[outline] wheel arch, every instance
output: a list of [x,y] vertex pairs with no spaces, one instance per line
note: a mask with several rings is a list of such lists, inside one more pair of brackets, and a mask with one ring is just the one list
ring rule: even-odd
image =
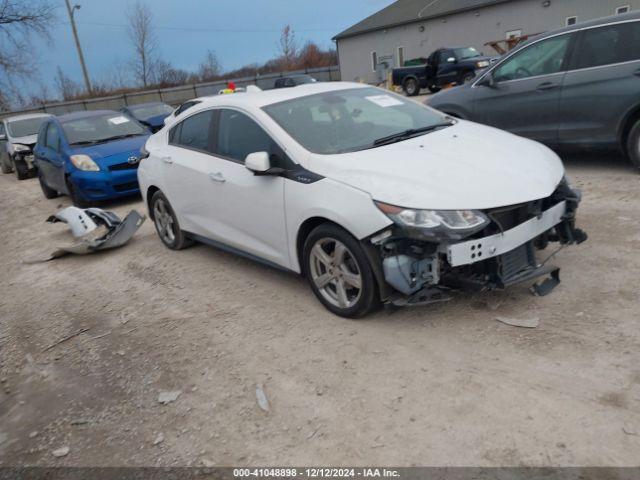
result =
[[323,216],[314,216],[307,219],[301,224],[296,236],[296,253],[301,275],[306,275],[305,265],[303,260],[304,244],[310,233],[318,226],[326,223],[334,225],[344,230],[355,238],[360,243],[369,262],[373,272],[379,296],[382,301],[387,300],[391,295],[393,290],[386,282],[384,275],[381,256],[374,246],[364,240],[360,240],[347,228],[335,221]]
[[296,257],[300,268],[300,272],[303,276],[305,273],[303,258],[304,243],[311,232],[318,226],[325,223],[333,224],[343,229],[353,235],[348,229],[336,222],[326,217],[320,216],[315,216],[308,218],[302,223],[298,229],[296,237]]
[[640,119],[640,104],[636,104],[635,106],[630,109],[624,117],[620,125],[618,136],[618,140],[620,147],[625,154],[627,154],[627,142],[631,131],[633,127]]
[[146,204],[150,220],[154,220],[153,215],[153,211],[151,207],[151,203],[150,203],[153,196],[156,192],[161,191],[159,190],[161,189],[154,185],[152,185],[147,188],[146,193]]

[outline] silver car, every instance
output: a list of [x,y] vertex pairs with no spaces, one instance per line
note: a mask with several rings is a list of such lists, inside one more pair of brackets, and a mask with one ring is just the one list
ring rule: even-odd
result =
[[0,166],[2,173],[11,173],[13,170],[19,180],[27,179],[35,169],[33,161],[33,148],[36,144],[38,131],[43,121],[52,116],[47,114],[27,114],[4,118],[0,120]]
[[575,25],[539,36],[515,49],[469,84],[439,93],[426,102],[430,106],[457,117],[497,127],[543,143],[553,148],[620,150],[640,169],[640,12],[634,12]]

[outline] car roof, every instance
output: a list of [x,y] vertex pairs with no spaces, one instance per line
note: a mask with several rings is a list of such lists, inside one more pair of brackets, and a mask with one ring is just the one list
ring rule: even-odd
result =
[[317,82],[305,84],[290,88],[261,91],[255,91],[233,93],[201,98],[201,102],[198,106],[198,110],[208,107],[215,106],[240,106],[261,108],[267,105],[321,93],[351,89],[358,88],[371,88],[371,85],[349,82]]
[[633,11],[623,14],[619,14],[605,17],[589,21],[582,22],[566,27],[543,33],[531,38],[528,42],[523,42],[522,46],[529,44],[531,41],[535,41],[562,33],[577,31],[587,28],[595,27],[615,23],[622,23],[626,21],[640,20],[640,11]]
[[52,115],[51,114],[41,113],[35,113],[31,114],[24,114],[7,117],[2,120],[9,122],[23,120],[25,120],[35,118],[52,117]]
[[57,117],[57,120],[61,123],[65,123],[70,121],[101,116],[106,115],[118,115],[118,112],[111,110],[94,110],[92,111],[79,111],[66,114]]

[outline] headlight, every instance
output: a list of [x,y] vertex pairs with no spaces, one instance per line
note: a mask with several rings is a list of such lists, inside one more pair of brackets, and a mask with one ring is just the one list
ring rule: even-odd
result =
[[98,165],[87,155],[71,155],[70,159],[74,166],[80,170],[85,171],[99,171],[100,169]]
[[30,151],[30,149],[28,146],[20,144],[10,144],[10,148],[12,152],[13,153],[17,152]]
[[377,207],[398,225],[420,230],[423,236],[434,239],[448,238],[453,239],[460,239],[470,235],[482,229],[489,221],[483,213],[475,210],[422,210],[403,208],[375,201]]
[[486,60],[482,61],[480,61],[476,62],[477,69],[478,68],[485,68],[489,66],[490,64],[490,62]]

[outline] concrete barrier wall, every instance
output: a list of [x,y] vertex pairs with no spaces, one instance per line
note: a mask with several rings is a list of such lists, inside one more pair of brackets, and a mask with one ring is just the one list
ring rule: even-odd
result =
[[[202,96],[217,95],[219,91],[226,87],[227,80],[214,82],[151,90],[83,100],[45,104],[39,107],[9,112],[0,112],[0,118],[19,114],[47,112],[56,115],[61,115],[75,111],[88,110],[118,110],[124,106],[152,102],[165,102],[175,107],[187,100]],[[297,71],[274,73],[251,77],[246,77],[229,80],[234,82],[238,87],[245,87],[249,85],[256,85],[264,90],[272,89],[276,79],[285,76],[300,74],[308,74],[320,81],[339,81],[341,77],[338,65]]]

